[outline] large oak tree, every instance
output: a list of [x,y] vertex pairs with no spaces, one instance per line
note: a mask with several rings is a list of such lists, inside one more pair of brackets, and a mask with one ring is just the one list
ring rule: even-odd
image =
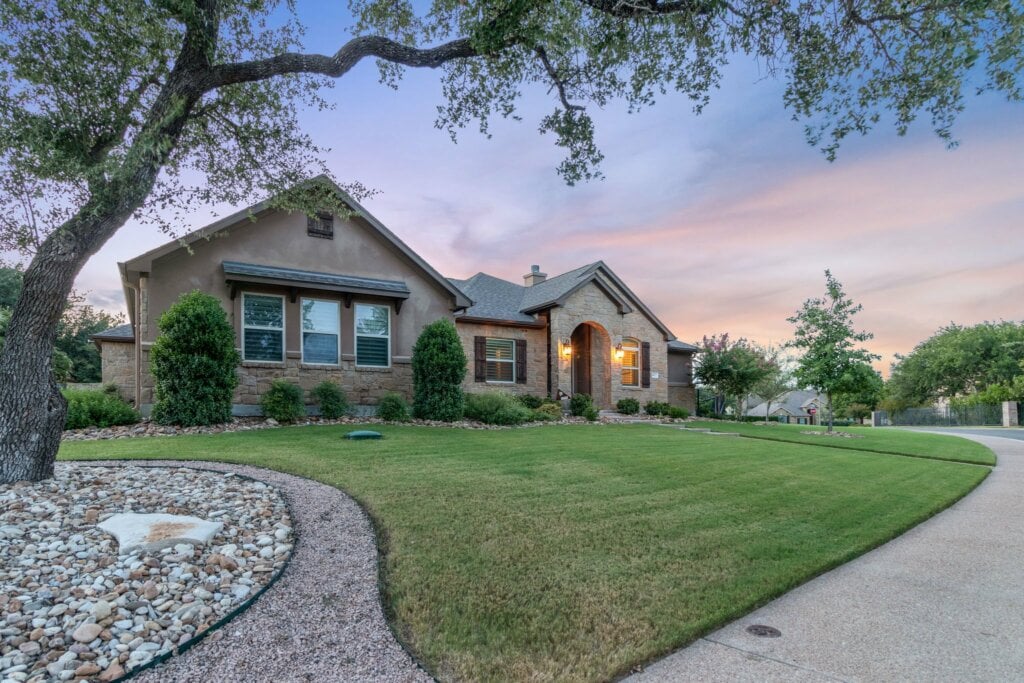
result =
[[[719,82],[723,65],[736,54],[753,57],[786,83],[785,105],[807,123],[807,137],[831,156],[845,135],[870,129],[887,109],[901,132],[922,112],[945,139],[969,89],[996,90],[1020,99],[1022,10],[1017,1],[871,0],[433,0],[428,4],[397,0],[349,0],[355,21],[334,55],[302,53],[302,24],[291,3],[248,0],[3,0],[0,12],[0,249],[19,249],[28,255],[23,293],[14,308],[0,365],[0,482],[50,476],[66,409],[50,373],[51,352],[66,297],[80,268],[130,217],[160,221],[197,202],[241,202],[278,191],[317,169],[318,151],[295,124],[299,108],[326,104],[317,93],[365,59],[376,59],[385,82],[395,84],[404,68],[442,68],[443,95],[438,124],[453,133],[476,120],[484,130],[491,116],[515,116],[517,99],[524,87],[548,87],[554,108],[539,124],[567,153],[558,170],[569,183],[592,177],[601,159],[587,108],[618,98],[639,109],[668,88],[687,94],[699,112]],[[291,196],[292,208],[313,208],[311,200]]]

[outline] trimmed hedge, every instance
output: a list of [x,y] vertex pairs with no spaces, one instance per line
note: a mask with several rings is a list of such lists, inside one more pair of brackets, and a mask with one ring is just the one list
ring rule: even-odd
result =
[[377,417],[385,421],[398,422],[403,422],[409,420],[410,416],[410,410],[407,402],[399,393],[391,392],[382,397],[378,403],[377,412]]
[[422,419],[451,422],[461,418],[464,410],[464,395],[461,387],[467,368],[467,359],[453,321],[441,319],[426,326],[420,334],[413,348],[412,366],[414,393],[413,403],[415,416]]
[[618,401],[616,405],[617,411],[625,415],[634,415],[639,413],[640,409],[640,404],[638,400],[634,398],[623,398]]
[[650,401],[645,404],[644,409],[647,414],[651,416],[663,416],[668,415],[671,407],[667,402],[655,401]]
[[292,422],[306,416],[302,390],[299,386],[282,379],[274,379],[271,384],[270,388],[261,398],[261,407],[265,416],[272,418],[280,422]]
[[328,419],[336,419],[346,414],[349,406],[346,395],[338,384],[328,381],[323,381],[311,390],[311,396],[320,409],[321,417]]
[[584,416],[585,412],[588,408],[593,408],[593,399],[589,394],[583,393],[576,393],[570,400],[570,413],[574,416]]

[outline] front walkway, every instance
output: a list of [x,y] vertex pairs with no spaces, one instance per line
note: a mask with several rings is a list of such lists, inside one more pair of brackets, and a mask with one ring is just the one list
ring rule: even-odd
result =
[[[1024,441],[973,434],[970,438],[989,446],[998,456],[998,466],[976,490],[949,509],[881,547],[806,584],[649,667],[628,680],[638,683],[662,681],[995,681],[1024,680]],[[745,630],[752,624],[768,625],[782,631],[779,638],[758,637]]]

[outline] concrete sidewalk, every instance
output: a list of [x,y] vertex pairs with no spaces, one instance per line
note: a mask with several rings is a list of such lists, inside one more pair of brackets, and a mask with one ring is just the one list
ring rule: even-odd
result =
[[[1024,441],[993,437],[969,436],[996,451],[999,462],[987,479],[972,493],[952,507],[883,546],[788,593],[773,602],[652,665],[626,680],[636,683],[684,681],[1024,681]],[[745,631],[752,624],[768,625],[781,631],[781,638],[758,637]]]

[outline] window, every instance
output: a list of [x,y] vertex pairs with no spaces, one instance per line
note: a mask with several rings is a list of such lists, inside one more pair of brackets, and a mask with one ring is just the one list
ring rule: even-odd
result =
[[320,213],[315,216],[307,216],[307,233],[309,236],[329,239],[333,239],[333,216],[328,213]]
[[243,360],[254,361],[284,362],[284,298],[276,295],[243,294]]
[[486,382],[514,383],[516,378],[515,367],[515,341],[508,339],[487,338],[485,346],[486,352]]
[[622,344],[622,350],[621,385],[629,387],[638,387],[640,383],[640,346],[637,340],[630,338],[624,338]]
[[309,299],[303,298],[302,303],[302,357],[304,363],[331,365],[337,365],[339,361],[340,305],[337,301]]
[[355,317],[356,351],[356,365],[368,367],[390,367],[390,332],[389,307],[385,306],[364,304],[356,304]]

